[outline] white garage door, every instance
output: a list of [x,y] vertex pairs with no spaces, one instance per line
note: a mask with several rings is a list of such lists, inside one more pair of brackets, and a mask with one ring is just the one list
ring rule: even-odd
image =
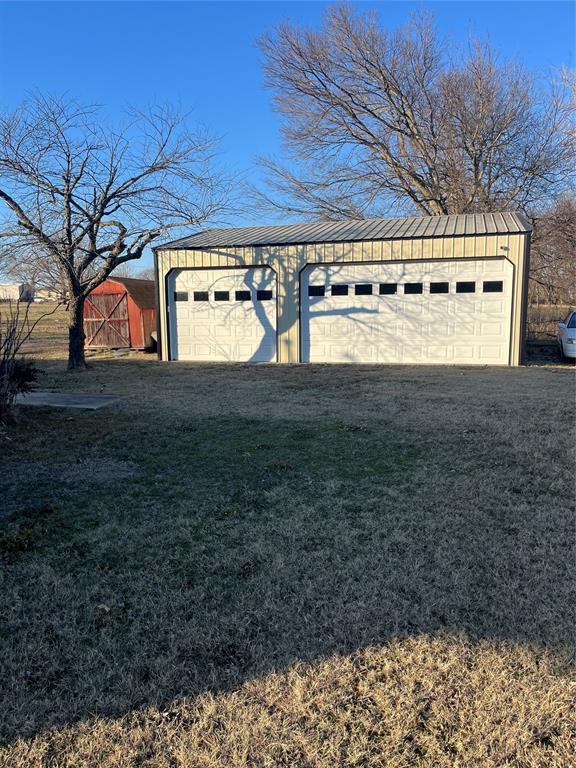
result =
[[451,364],[508,364],[509,360],[513,267],[505,258],[424,262],[383,263],[309,266],[303,272],[301,282],[301,360],[313,362],[339,362]]
[[276,297],[277,293],[276,276],[273,270],[267,267],[230,269],[176,269],[169,275],[167,283],[170,331],[170,358],[174,360],[266,362],[276,361]]

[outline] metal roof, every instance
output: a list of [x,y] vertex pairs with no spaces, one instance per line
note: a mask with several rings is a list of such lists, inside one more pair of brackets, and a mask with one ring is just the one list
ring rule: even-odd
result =
[[142,279],[120,277],[113,274],[109,276],[108,280],[119,283],[124,286],[137,305],[142,309],[156,308],[155,281]]
[[316,222],[273,226],[214,229],[207,229],[176,240],[158,245],[154,250],[204,249],[218,247],[229,247],[363,241],[367,240],[416,239],[434,237],[467,236],[494,234],[512,234],[530,232],[532,227],[521,214],[512,212],[455,215]]

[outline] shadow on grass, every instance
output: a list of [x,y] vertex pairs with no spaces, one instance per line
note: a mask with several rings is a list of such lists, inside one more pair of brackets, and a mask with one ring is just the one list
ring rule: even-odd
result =
[[[424,633],[517,642],[565,655],[571,643],[570,588],[572,490],[569,424],[559,430],[535,389],[530,406],[506,413],[493,398],[474,405],[448,399],[433,402],[420,387],[404,383],[393,419],[382,403],[382,418],[362,418],[363,398],[352,373],[334,394],[344,415],[356,396],[358,413],[350,418],[277,419],[189,413],[183,400],[174,408],[140,410],[139,419],[122,404],[107,412],[74,415],[49,410],[22,414],[3,457],[2,491],[12,495],[21,489],[20,513],[5,522],[1,533],[3,619],[0,640],[3,665],[2,738],[8,741],[95,715],[119,715],[150,704],[162,708],[181,697],[237,688],[245,681],[291,665]],[[190,397],[211,382],[181,383]],[[243,376],[259,376],[236,369],[239,387]],[[325,386],[331,387],[331,371],[324,372]]]

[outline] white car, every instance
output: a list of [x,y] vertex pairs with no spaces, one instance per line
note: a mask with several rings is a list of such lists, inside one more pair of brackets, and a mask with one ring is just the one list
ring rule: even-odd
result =
[[559,323],[558,341],[561,355],[563,359],[572,359],[576,358],[576,310],[572,309],[567,316],[564,321]]

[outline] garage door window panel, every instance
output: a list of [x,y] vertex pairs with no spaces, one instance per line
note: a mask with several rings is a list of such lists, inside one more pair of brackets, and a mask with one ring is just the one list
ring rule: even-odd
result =
[[272,300],[273,296],[272,291],[270,290],[257,290],[257,300],[260,301],[267,301]]
[[349,286],[346,284],[336,284],[331,287],[331,296],[348,296],[349,292]]
[[195,302],[208,302],[209,300],[209,295],[208,291],[194,291],[193,297]]
[[229,301],[230,296],[228,291],[215,291],[214,296],[215,301],[222,301],[226,302]]
[[380,283],[379,288],[379,295],[397,295],[397,283]]
[[237,290],[235,293],[235,300],[240,302],[249,301],[251,300],[251,292],[248,290]]
[[473,281],[458,281],[456,284],[456,293],[461,294],[471,294],[475,293],[476,289],[476,283]]
[[406,283],[404,286],[404,294],[409,295],[417,295],[423,293],[423,283]]
[[360,296],[372,295],[373,289],[372,284],[356,284],[355,287],[355,295]]
[[503,293],[503,281],[483,281],[483,293]]
[[430,282],[430,294],[449,294],[449,282]]
[[325,286],[311,285],[308,288],[308,297],[325,297]]
[[188,301],[188,292],[184,291],[176,291],[174,294],[174,300],[177,302],[184,302]]

